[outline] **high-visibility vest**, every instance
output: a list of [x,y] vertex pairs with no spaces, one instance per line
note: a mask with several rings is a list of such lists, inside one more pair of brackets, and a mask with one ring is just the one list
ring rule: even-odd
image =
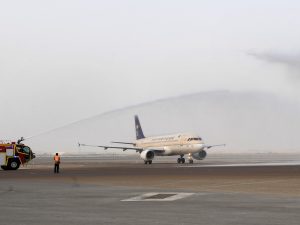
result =
[[60,162],[60,156],[56,155],[54,157],[54,161],[56,162]]

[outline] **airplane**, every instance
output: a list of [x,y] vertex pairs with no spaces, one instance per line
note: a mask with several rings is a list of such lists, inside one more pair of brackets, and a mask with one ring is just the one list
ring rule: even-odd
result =
[[145,137],[138,117],[139,116],[135,115],[135,121],[136,141],[132,142],[111,142],[117,144],[131,145],[133,147],[121,146],[110,146],[94,145],[82,144],[78,143],[79,146],[99,147],[105,150],[110,149],[121,149],[124,151],[128,150],[132,150],[140,153],[141,160],[142,158],[145,164],[152,164],[152,160],[157,156],[172,156],[177,155],[181,156],[176,160],[178,164],[182,163],[184,165],[185,161],[184,155],[188,155],[189,164],[193,164],[193,159],[202,160],[206,158],[207,154],[205,150],[218,146],[225,146],[225,144],[213,145],[205,145],[201,137],[195,134],[183,133],[174,134],[170,135],[149,137]]

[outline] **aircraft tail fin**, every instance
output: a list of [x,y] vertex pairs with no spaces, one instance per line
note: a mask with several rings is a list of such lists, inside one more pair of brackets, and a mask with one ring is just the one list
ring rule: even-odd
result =
[[135,124],[136,134],[136,138],[137,140],[145,138],[145,137],[142,130],[139,119],[137,115],[135,115]]

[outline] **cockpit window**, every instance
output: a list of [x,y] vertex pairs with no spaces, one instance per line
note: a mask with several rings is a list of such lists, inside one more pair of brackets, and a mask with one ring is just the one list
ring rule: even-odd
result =
[[199,141],[203,140],[199,137],[197,138],[189,138],[188,141]]

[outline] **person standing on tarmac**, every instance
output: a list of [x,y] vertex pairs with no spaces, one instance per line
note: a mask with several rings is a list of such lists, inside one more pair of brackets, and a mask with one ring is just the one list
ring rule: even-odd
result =
[[57,152],[54,157],[54,173],[59,173],[60,158],[59,154]]

